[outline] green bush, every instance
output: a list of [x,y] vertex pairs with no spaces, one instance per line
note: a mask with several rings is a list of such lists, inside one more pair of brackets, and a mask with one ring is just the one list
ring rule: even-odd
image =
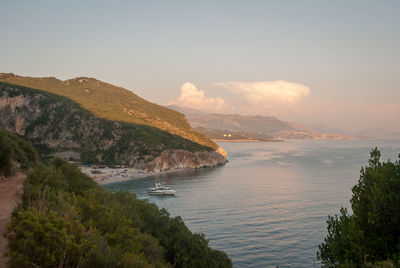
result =
[[75,267],[79,266],[90,245],[84,227],[79,221],[70,219],[66,220],[57,213],[50,211],[47,214],[39,213],[37,209],[31,208],[26,210],[20,211],[13,218],[8,230],[13,230],[13,234],[9,234],[10,241],[9,246],[11,253],[9,267]]
[[[380,153],[376,147],[371,153],[371,157],[368,166],[361,169],[361,174],[357,185],[352,188],[353,195],[351,201],[352,215],[348,214],[347,210],[343,208],[340,211],[340,215],[330,216],[328,220],[328,234],[324,242],[319,247],[318,256],[322,259],[323,263],[330,267],[388,267],[390,263],[400,267],[400,161],[393,163],[390,160],[386,162],[380,162]],[[384,264],[387,266],[379,266]]]

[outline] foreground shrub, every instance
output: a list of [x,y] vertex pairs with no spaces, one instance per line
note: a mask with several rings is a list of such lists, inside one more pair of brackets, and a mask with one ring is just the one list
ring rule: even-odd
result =
[[390,160],[386,162],[380,162],[380,152],[375,148],[371,153],[371,157],[369,161],[369,165],[361,169],[361,174],[357,185],[352,188],[353,195],[351,201],[352,215],[350,215],[346,209],[342,208],[339,216],[329,217],[328,222],[328,234],[324,242],[319,247],[318,256],[322,259],[323,263],[330,267],[391,267],[387,265],[393,265],[400,266],[400,180],[400,161],[393,163]]
[[203,234],[193,234],[185,225],[180,217],[171,217],[167,211],[145,201],[138,200],[134,194],[125,192],[111,193],[94,183],[91,178],[80,172],[78,166],[69,163],[64,160],[58,158],[51,160],[49,165],[39,164],[30,173],[25,183],[22,203],[15,211],[7,233],[10,243],[10,267],[172,267],[231,267],[232,263],[225,253],[210,248]]

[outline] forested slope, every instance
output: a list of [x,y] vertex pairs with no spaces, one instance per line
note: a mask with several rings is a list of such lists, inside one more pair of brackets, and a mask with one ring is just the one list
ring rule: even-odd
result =
[[[210,248],[203,234],[193,234],[185,225],[180,217],[171,217],[165,209],[158,209],[156,205],[137,199],[134,194],[124,192],[112,193],[99,186],[89,177],[80,172],[77,165],[70,164],[61,158],[53,158],[48,164],[36,163],[25,181],[22,202],[13,215],[7,234],[9,240],[10,256],[9,267],[232,267],[231,262],[225,253]],[[14,135],[6,134],[14,151],[18,151],[19,138]]]

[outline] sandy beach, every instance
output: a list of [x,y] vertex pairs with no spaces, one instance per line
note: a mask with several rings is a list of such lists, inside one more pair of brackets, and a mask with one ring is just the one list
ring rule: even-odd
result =
[[83,173],[91,177],[96,182],[101,185],[132,180],[134,179],[141,178],[154,175],[159,174],[174,172],[178,171],[183,169],[166,170],[158,172],[152,172],[130,168],[112,168],[108,167],[104,168],[89,167],[81,166],[80,169]]
[[108,168],[110,167],[102,168],[98,168],[81,166],[80,169],[83,173],[91,177],[96,182],[101,185],[118,182],[126,181],[138,178],[149,176],[155,174],[154,172],[149,172],[141,170],[130,168]]

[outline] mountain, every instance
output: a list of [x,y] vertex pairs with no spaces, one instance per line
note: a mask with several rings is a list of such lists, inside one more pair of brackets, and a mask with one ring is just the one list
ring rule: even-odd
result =
[[313,129],[305,124],[300,123],[296,122],[286,121],[285,123],[290,126],[294,129],[302,131],[311,132],[316,132]]
[[216,141],[243,141],[241,142],[250,141],[283,141],[278,139],[277,139],[272,136],[267,134],[257,133],[236,132],[230,131],[225,130],[211,129],[200,127],[196,128],[195,129],[195,130],[203,134]]
[[295,130],[291,126],[276,118],[271,116],[255,116],[235,114],[222,114],[214,113],[208,114],[203,111],[195,109],[173,105],[168,105],[167,107],[185,114],[189,121],[192,127],[198,129],[221,130],[239,133],[264,134],[270,134],[276,132],[282,131]]
[[93,78],[81,77],[62,81],[52,77],[47,77],[41,78],[20,76],[12,74],[0,73],[0,81],[13,84],[41,90],[69,98],[79,104],[85,109],[91,112],[98,117],[114,121],[118,121],[150,126],[160,129],[216,150],[223,154],[225,153],[221,148],[204,135],[193,131],[184,114],[150,102],[123,88],[106,83]]
[[302,124],[298,123],[290,122],[285,122],[292,126],[297,125],[297,127],[294,127],[300,130],[305,130],[312,131],[318,133],[341,134],[339,135],[351,135],[350,133],[338,128],[328,126],[323,123],[319,122],[307,123]]
[[214,113],[212,114],[207,114],[203,115],[199,114],[188,114],[187,117],[191,125],[195,128],[201,127],[211,129],[215,129],[231,131],[235,132],[258,133],[268,134],[281,131],[286,131],[293,130],[293,128],[281,121],[274,117],[260,116],[247,116],[236,114],[218,114]]
[[272,116],[257,116],[233,114],[209,114],[193,109],[177,106],[167,106],[185,114],[192,126],[199,132],[215,140],[270,140],[293,139],[353,139],[357,138],[339,129],[329,127],[321,123],[304,124],[293,122],[284,122]]
[[[17,134],[31,141],[40,151],[42,155],[60,153],[85,162],[111,164],[121,164],[142,169],[154,171],[179,168],[192,167],[213,166],[225,163],[226,159],[212,148],[200,144],[164,130],[144,124],[108,120],[100,117],[84,108],[81,104],[68,98],[41,90],[0,82],[0,128],[4,129]],[[188,130],[195,133],[189,126]],[[106,100],[102,103],[106,106]]]

